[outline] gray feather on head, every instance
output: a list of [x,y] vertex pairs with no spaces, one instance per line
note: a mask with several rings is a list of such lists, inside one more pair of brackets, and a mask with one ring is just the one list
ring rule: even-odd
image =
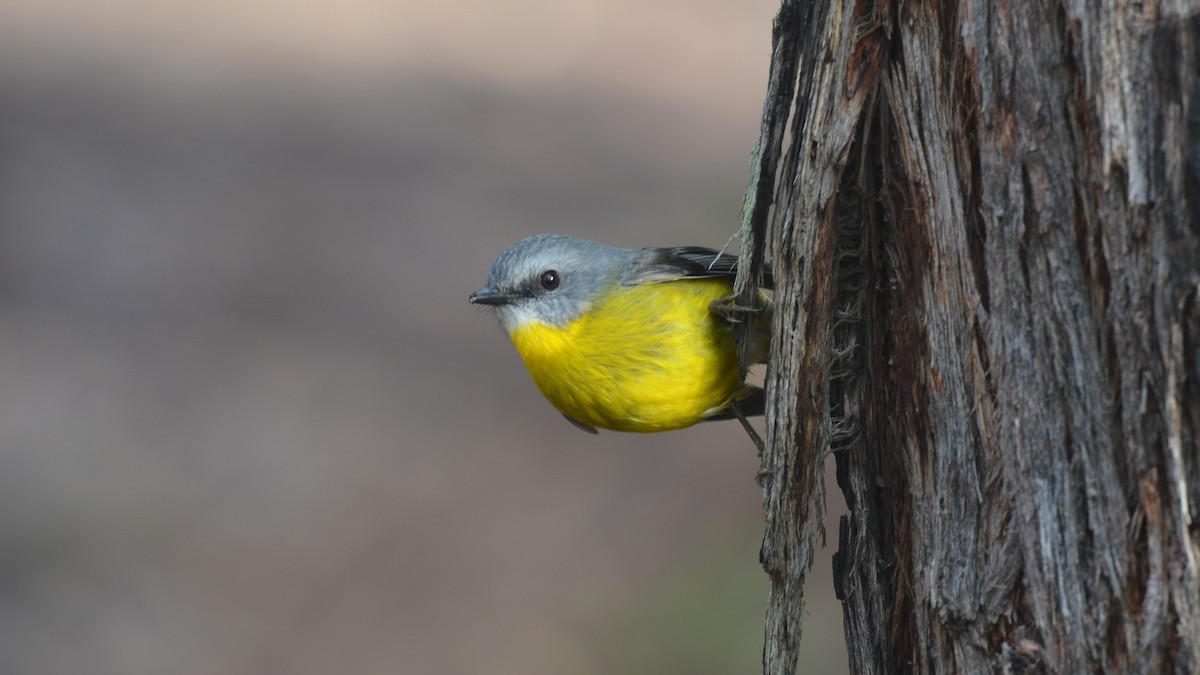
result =
[[[511,297],[507,303],[497,305],[498,315],[508,330],[533,322],[563,327],[588,312],[593,301],[607,287],[616,283],[632,263],[637,252],[568,236],[555,234],[540,234],[521,240],[500,254],[490,268],[488,289]],[[558,279],[551,289],[543,281],[549,272]]]

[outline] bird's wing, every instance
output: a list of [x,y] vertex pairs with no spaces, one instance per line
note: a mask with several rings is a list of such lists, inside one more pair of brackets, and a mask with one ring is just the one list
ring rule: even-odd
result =
[[[738,256],[722,253],[712,249],[700,247],[664,247],[641,249],[626,283],[632,285],[670,281],[688,277],[722,277],[735,276],[738,268]],[[763,288],[773,288],[773,279],[770,263],[763,263]]]

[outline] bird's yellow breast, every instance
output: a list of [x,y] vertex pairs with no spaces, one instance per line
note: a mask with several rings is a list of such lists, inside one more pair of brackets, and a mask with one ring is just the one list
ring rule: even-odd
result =
[[690,426],[725,407],[742,383],[730,326],[710,313],[709,303],[733,293],[730,279],[689,279],[628,287],[616,287],[594,303],[589,312],[563,328],[534,322],[513,328],[510,335],[540,391],[561,413],[586,424],[618,431],[663,431]]

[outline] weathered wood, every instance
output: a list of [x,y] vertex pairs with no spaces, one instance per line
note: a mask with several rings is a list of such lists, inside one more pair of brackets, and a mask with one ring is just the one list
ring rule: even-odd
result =
[[[764,655],[764,673],[790,673],[795,670],[803,613],[803,584],[813,556],[817,535],[824,539],[822,519],[824,508],[823,463],[834,432],[827,413],[828,385],[825,366],[832,359],[829,342],[814,338],[831,330],[838,290],[833,253],[838,245],[836,228],[818,226],[829,219],[828,211],[848,156],[859,116],[878,86],[870,79],[848,83],[846,72],[875,73],[875,69],[859,69],[859,61],[879,56],[853,53],[857,17],[825,3],[785,3],[776,24],[776,40],[795,39],[794,50],[776,49],[774,58],[795,59],[798,85],[793,114],[792,138],[804,140],[793,144],[783,162],[780,192],[788,198],[775,206],[775,337],[766,382],[778,403],[766,413],[767,447],[761,462],[767,526],[760,558],[771,580]],[[847,96],[830,100],[821,93],[836,84]],[[807,181],[804,189],[790,189],[801,176]],[[801,265],[809,257],[816,265]]]
[[[780,414],[791,420],[796,410],[775,407],[767,412],[767,444],[763,452],[760,476],[763,483],[767,528],[759,558],[772,583],[767,614],[763,658],[764,673],[788,673],[795,669],[804,606],[803,585],[812,560],[813,526],[819,526],[822,502],[815,498],[819,480],[798,461],[795,443],[781,444],[777,437]],[[819,9],[790,0],[784,0],[774,23],[771,69],[759,143],[753,155],[751,178],[743,211],[742,255],[751,265],[740,265],[737,283],[740,304],[745,305],[753,298],[759,269],[752,266],[763,258],[774,185],[800,65],[800,54],[806,50],[804,26],[820,15]],[[802,343],[788,338],[787,342],[800,345],[787,357],[787,362],[779,361],[779,337],[774,339],[767,380],[776,372],[792,372],[803,355]],[[774,269],[776,289],[795,289],[802,261],[796,256],[784,269]],[[798,392],[784,383],[785,396],[796,396]],[[775,328],[783,311],[777,302]],[[788,428],[797,429],[799,422],[783,422]],[[815,497],[797,504],[806,495]],[[744,345],[740,332],[734,335]],[[816,515],[802,513],[816,509]]]
[[1200,671],[1200,140],[1200,23],[1198,3],[1043,3],[1023,6],[980,0],[973,2],[814,3],[790,9],[803,19],[795,39],[799,70],[791,147],[784,158],[772,237],[777,304],[763,468],[767,527],[761,559],[773,582],[763,672],[795,673],[804,576],[811,562],[823,508],[820,463],[833,451],[850,514],[840,528],[835,568],[853,672],[1055,672],[1188,673]]

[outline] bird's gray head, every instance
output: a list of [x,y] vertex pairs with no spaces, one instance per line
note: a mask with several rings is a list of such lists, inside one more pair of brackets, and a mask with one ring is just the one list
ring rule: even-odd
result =
[[492,265],[487,286],[470,296],[470,303],[493,305],[508,332],[532,322],[562,327],[588,312],[593,302],[600,293],[617,281],[632,259],[634,252],[564,235],[544,234],[524,239],[503,252]]

